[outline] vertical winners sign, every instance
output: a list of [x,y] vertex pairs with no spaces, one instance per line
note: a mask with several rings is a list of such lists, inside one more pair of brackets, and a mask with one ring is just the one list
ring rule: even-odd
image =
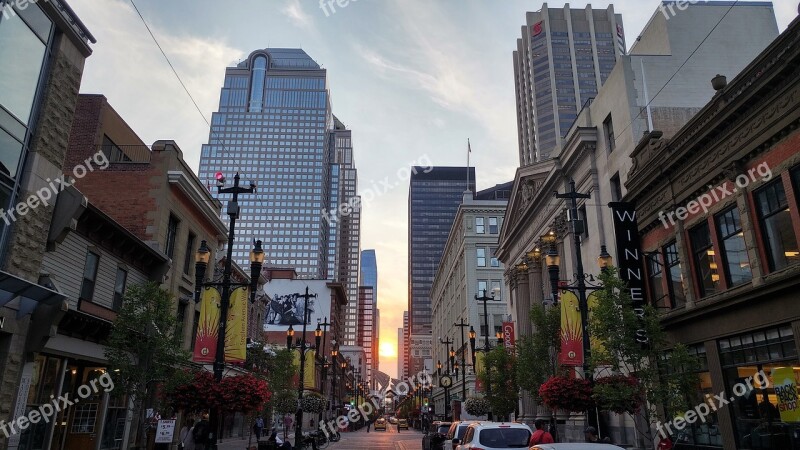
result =
[[[634,310],[641,320],[644,315],[644,307],[646,303],[644,284],[644,255],[641,249],[636,212],[634,204],[626,202],[612,202],[608,204],[612,211],[613,220],[616,240],[617,258],[620,278],[626,283],[628,292],[631,298]],[[649,340],[646,331],[642,328],[638,328],[635,337],[641,345],[647,345]]]

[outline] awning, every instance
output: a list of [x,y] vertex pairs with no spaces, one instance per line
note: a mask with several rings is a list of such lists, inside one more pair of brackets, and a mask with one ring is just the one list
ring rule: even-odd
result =
[[3,271],[0,271],[0,307],[5,306],[14,299],[19,298],[19,308],[17,314],[17,319],[26,315],[31,314],[39,303],[50,305],[57,305],[65,300],[66,296],[58,292],[28,281]]

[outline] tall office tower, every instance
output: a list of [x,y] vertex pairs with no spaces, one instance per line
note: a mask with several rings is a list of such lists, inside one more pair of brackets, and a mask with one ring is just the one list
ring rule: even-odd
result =
[[352,132],[334,115],[334,128],[329,132],[328,146],[332,163],[330,173],[330,195],[329,207],[324,214],[325,219],[323,225],[328,227],[328,274],[345,284],[348,297],[348,303],[345,316],[344,345],[356,345],[358,333],[358,319],[360,236],[361,203],[357,191],[357,175],[353,155]]
[[369,249],[361,251],[361,261],[360,265],[361,269],[361,278],[360,285],[365,286],[372,286],[375,298],[378,298],[377,292],[378,278],[376,255],[375,249]]
[[403,380],[408,379],[407,367],[408,369],[408,351],[407,353],[408,345],[409,332],[408,321],[408,311],[403,311],[403,327],[398,330],[398,369],[397,378]]
[[550,158],[554,150],[561,147],[563,139],[583,105],[597,94],[599,87],[604,83],[614,66],[618,55],[625,54],[624,32],[621,14],[615,14],[613,4],[606,9],[592,9],[590,5],[583,9],[571,9],[568,4],[558,9],[550,9],[545,2],[540,11],[527,13],[521,39],[517,39],[517,50],[513,52],[517,109],[520,167]]
[[[424,369],[424,359],[430,359],[430,355],[421,354],[431,349],[412,349],[412,341],[426,342],[426,334],[429,341],[431,330],[431,311],[430,289],[456,213],[466,190],[475,191],[475,170],[471,167],[414,167],[410,178],[409,199],[409,237],[408,242],[409,267],[409,299],[408,303],[409,331],[415,337],[407,339],[408,373],[415,374]],[[413,350],[420,350],[416,355]]]
[[[247,263],[253,238],[263,240],[268,264],[295,268],[301,278],[332,278],[336,274],[327,274],[329,229],[323,216],[330,200],[332,160],[326,140],[334,126],[326,82],[326,72],[301,49],[265,49],[252,52],[247,59],[236,66],[227,68],[220,97],[219,110],[213,114],[208,144],[203,145],[200,163],[200,179],[213,186],[215,172],[220,171],[226,176],[230,185],[236,172],[240,173],[244,186],[252,181],[258,186],[257,194],[239,196],[241,212],[237,225],[237,240],[234,246],[234,259],[241,264]],[[224,203],[231,195],[218,195]]]
[[364,374],[367,380],[371,380],[371,372],[374,367],[374,361],[378,356],[374,350],[373,343],[378,338],[375,334],[375,300],[373,290],[371,286],[359,286],[358,291],[358,327],[359,331],[357,341],[357,345],[364,349],[366,356],[366,371]]

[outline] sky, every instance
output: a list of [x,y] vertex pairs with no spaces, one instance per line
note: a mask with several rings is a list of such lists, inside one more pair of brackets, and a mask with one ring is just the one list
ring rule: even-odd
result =
[[[540,10],[542,2],[526,0],[351,0],[322,9],[318,0],[133,0],[197,104],[196,109],[128,0],[69,0],[69,4],[97,39],[83,75],[81,93],[102,94],[146,143],[168,138],[177,142],[190,166],[197,172],[201,147],[208,139],[210,114],[217,109],[225,68],[241,61],[254,50],[269,47],[302,48],[327,70],[334,114],[353,131],[354,155],[364,200],[361,241],[362,249],[376,249],[379,276],[380,340],[380,370],[394,376],[397,372],[397,335],[408,300],[407,222],[408,168],[413,165],[466,166],[468,138],[472,145],[471,164],[475,166],[478,190],[513,180],[518,161],[512,55],[527,11]],[[612,3],[623,16],[628,49],[657,8],[657,0],[620,0]],[[797,2],[790,0],[773,1],[780,31],[797,15]],[[591,6],[604,9],[610,2],[594,2]],[[572,8],[585,8],[586,2],[572,2]],[[549,7],[562,7],[563,3],[550,2]]]

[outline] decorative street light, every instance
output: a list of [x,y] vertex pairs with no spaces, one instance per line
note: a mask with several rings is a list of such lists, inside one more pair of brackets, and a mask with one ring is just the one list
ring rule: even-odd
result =
[[[305,388],[304,383],[306,350],[308,350],[306,340],[306,328],[307,324],[310,319],[310,311],[308,307],[308,303],[309,299],[317,297],[317,294],[310,294],[307,286],[304,294],[295,294],[299,298],[304,298],[304,314],[302,332],[301,337],[297,340],[297,344],[300,355],[300,361],[298,389],[298,406],[295,419],[295,447],[299,448],[303,439],[302,432],[302,428],[303,412],[300,403]],[[291,338],[294,334],[294,330],[291,326],[287,331],[287,348],[292,348],[292,343]],[[319,340],[321,337],[321,329],[319,338],[315,329],[315,340],[318,345],[314,349],[319,348]]]
[[[466,361],[466,351],[467,349],[465,339],[464,331],[465,327],[466,327],[471,326],[467,323],[465,323],[463,317],[461,317],[459,323],[454,323],[454,326],[460,327],[461,337],[461,368],[462,372],[461,387],[461,399],[462,405],[466,400],[466,370],[467,366]],[[474,334],[474,330],[470,328],[470,332]],[[470,338],[474,337],[470,333]],[[474,349],[474,343],[472,348]]]
[[503,346],[504,342],[503,338],[503,334],[501,331],[497,331],[499,332],[496,332],[495,336],[497,340],[497,345],[499,346]]
[[[484,317],[484,327],[485,327],[483,335],[484,339],[484,351],[486,357],[491,349],[489,338],[488,313],[487,306],[488,302],[496,300],[494,291],[490,297],[486,297],[486,290],[483,290],[483,294],[481,297],[475,296],[475,301],[483,301]],[[491,399],[491,380],[490,376],[491,374],[489,366],[485,367],[487,380],[486,387],[486,396]],[[488,413],[487,417],[489,421],[493,421],[493,415],[491,409]]]
[[472,365],[473,369],[473,374],[475,374],[475,357],[476,347],[475,349],[476,343],[476,333],[473,327],[471,325],[470,327],[469,336],[471,352]]
[[[592,384],[593,376],[590,369],[589,362],[591,351],[591,343],[588,331],[588,320],[589,316],[587,290],[599,290],[603,287],[592,284],[587,284],[587,280],[594,281],[594,277],[584,272],[581,250],[581,235],[585,225],[578,217],[577,200],[591,198],[589,194],[583,194],[576,192],[574,180],[570,180],[570,191],[564,194],[555,194],[556,198],[569,199],[569,214],[574,239],[575,255],[576,280],[573,285],[559,285],[559,279],[560,259],[555,248],[555,238],[546,257],[546,261],[551,280],[551,287],[554,293],[554,303],[557,303],[557,293],[559,289],[577,292],[578,296],[581,319],[583,358],[583,366],[584,378]],[[604,244],[597,260],[601,270],[605,270],[613,264],[613,258],[608,253]],[[587,418],[590,425],[597,427],[597,417],[590,413]]]
[[[240,211],[238,200],[239,194],[251,194],[255,192],[256,185],[252,182],[248,188],[239,187],[240,177],[238,171],[234,178],[234,186],[225,189],[225,177],[221,172],[217,172],[216,177],[219,194],[232,194],[232,198],[227,204],[227,212],[230,223],[227,244],[227,254],[221,283],[205,282],[205,276],[210,260],[210,251],[204,239],[195,255],[195,302],[200,302],[202,288],[221,287],[222,291],[220,295],[220,313],[218,327],[217,345],[213,367],[214,378],[218,384],[222,380],[225,362],[225,341],[228,311],[230,304],[231,286],[239,287],[244,286],[250,287],[250,302],[255,302],[255,293],[265,257],[260,240],[254,242],[254,248],[250,251],[251,279],[249,283],[235,283],[231,282],[233,252],[236,224]],[[211,450],[216,450],[219,433],[219,411],[215,408],[209,411]]]
[[[445,403],[444,416],[445,421],[448,421],[450,417],[450,405],[449,390],[452,385],[451,370],[454,360],[455,352],[451,349],[447,352],[446,365],[446,372],[442,373],[442,366],[441,361],[437,361],[437,370],[439,377],[439,386],[445,389]],[[453,344],[453,340],[448,337],[446,340],[442,340],[440,336],[439,340],[445,347],[447,350]]]

